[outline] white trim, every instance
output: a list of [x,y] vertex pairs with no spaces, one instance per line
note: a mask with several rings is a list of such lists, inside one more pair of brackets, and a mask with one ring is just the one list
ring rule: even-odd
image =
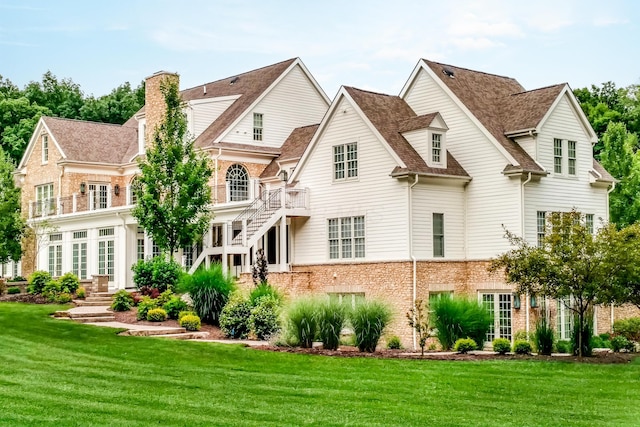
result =
[[[242,95],[239,94],[235,95],[231,95],[218,97],[214,97],[201,99],[191,100],[185,104],[189,106],[193,106],[202,104],[220,102],[227,101],[231,100],[231,101],[239,99]],[[206,85],[201,85],[204,86]]]
[[589,136],[589,140],[593,145],[598,141],[597,135],[593,129],[574,95],[567,83],[565,85],[537,126],[538,132],[542,129],[545,123],[549,118],[554,110],[561,101],[562,97],[566,95],[569,102],[572,107],[574,114],[576,114],[578,119]]
[[17,168],[17,169],[21,169],[26,166],[26,164],[32,153],[35,145],[38,141],[39,137],[44,133],[43,130],[44,129],[50,138],[49,143],[49,157],[51,157],[51,141],[59,152],[62,158],[66,159],[66,155],[58,143],[55,137],[44,121],[44,117],[41,117],[38,122],[36,126],[21,160]]

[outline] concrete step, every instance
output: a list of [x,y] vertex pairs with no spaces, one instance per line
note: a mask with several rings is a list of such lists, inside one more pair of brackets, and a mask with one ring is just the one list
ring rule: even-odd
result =
[[115,321],[115,317],[113,316],[94,316],[92,317],[77,317],[72,319],[73,321],[81,323],[91,323],[106,322],[110,322]]
[[76,306],[81,307],[87,307],[94,306],[92,307],[101,306],[110,306],[112,302],[111,300],[103,301],[97,301],[77,300],[73,300],[73,302]]
[[132,329],[121,333],[120,335],[125,336],[154,336],[175,335],[179,335],[183,334],[187,332],[185,328],[174,327],[170,327],[164,328],[159,326],[152,329]]
[[79,313],[69,312],[68,315],[71,319],[83,318],[96,317],[115,317],[111,314],[103,311],[97,311],[95,312],[83,312]]
[[192,331],[194,332],[189,332],[174,334],[150,335],[148,336],[155,338],[166,338],[182,340],[201,339],[205,339],[209,337],[209,333],[202,331]]

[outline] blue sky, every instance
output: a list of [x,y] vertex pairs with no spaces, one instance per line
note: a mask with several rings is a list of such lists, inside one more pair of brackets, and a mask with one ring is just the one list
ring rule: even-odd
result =
[[159,70],[175,71],[180,74],[183,89],[295,57],[300,57],[329,96],[333,97],[342,84],[397,95],[419,59],[423,58],[516,78],[527,90],[567,81],[574,89],[611,80],[621,87],[640,83],[640,2],[611,0],[467,1],[396,0],[392,1],[303,1],[213,1],[116,0],[62,1],[0,0],[0,74],[21,87],[50,69],[58,78],[71,77],[86,94],[103,95],[127,80],[135,86],[147,76]]

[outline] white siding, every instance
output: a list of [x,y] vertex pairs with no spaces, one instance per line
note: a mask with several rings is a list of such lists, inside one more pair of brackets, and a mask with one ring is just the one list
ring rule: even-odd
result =
[[[294,128],[319,123],[322,119],[327,110],[328,106],[324,99],[317,91],[300,67],[296,66],[252,110],[224,138],[224,142],[264,144],[266,146],[280,147]],[[253,112],[263,114],[263,142],[253,142]]]
[[192,117],[193,123],[191,128],[193,129],[194,138],[196,138],[214,122],[235,100],[229,99],[220,100],[213,98],[207,102],[200,102],[191,106],[192,110]]
[[[366,257],[343,261],[388,261],[409,259],[408,236],[408,185],[389,176],[396,164],[392,157],[347,101],[343,99],[310,155],[300,176],[299,186],[310,188],[311,216],[308,220],[296,221],[293,264],[312,264],[332,262],[342,260],[330,260],[328,253],[327,219],[341,217],[364,215],[366,231],[365,245]],[[333,145],[358,142],[358,179],[353,181],[333,182],[332,150]]]
[[453,259],[457,260],[464,259],[464,190],[460,182],[453,185],[440,182],[432,184],[418,184],[412,189],[413,218],[413,240],[414,254],[418,260],[433,259],[433,226],[432,221],[433,213],[444,213],[445,257],[435,259]]
[[536,138],[529,136],[518,138],[517,137],[516,141],[527,153],[529,156],[535,160],[537,160],[537,147]]
[[418,115],[439,111],[448,127],[446,147],[473,179],[467,186],[467,243],[469,259],[484,259],[492,257],[508,249],[508,243],[503,237],[503,226],[515,232],[520,232],[522,227],[520,216],[520,181],[506,177],[501,173],[508,161],[463,111],[432,79],[425,71],[421,70],[412,86],[406,94],[405,99]]
[[[596,228],[600,223],[600,218],[607,220],[607,190],[602,188],[594,188],[589,183],[589,171],[592,167],[592,147],[587,133],[580,123],[578,118],[565,95],[544,124],[537,137],[539,161],[551,174],[537,183],[530,183],[525,188],[525,208],[526,236],[531,242],[535,242],[536,236],[536,211],[568,211],[575,207],[579,211],[586,214],[594,214],[594,224]],[[558,176],[553,174],[553,138],[576,141],[576,176]]]

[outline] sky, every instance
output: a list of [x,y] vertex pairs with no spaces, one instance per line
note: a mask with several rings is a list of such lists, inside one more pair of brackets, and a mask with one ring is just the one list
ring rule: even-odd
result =
[[0,75],[22,88],[30,81],[39,81],[48,69],[60,79],[71,78],[86,95],[101,96],[127,81],[136,86],[146,77],[160,70],[180,73],[182,89],[228,77],[299,56],[329,97],[333,98],[342,85],[396,95],[400,92],[420,58],[515,78],[528,90],[564,82],[576,88],[612,81],[619,87],[640,83],[640,2],[632,0],[541,0],[535,1],[501,0],[403,0],[385,1],[333,0],[297,1],[191,0],[94,0],[70,1],[0,0]]

